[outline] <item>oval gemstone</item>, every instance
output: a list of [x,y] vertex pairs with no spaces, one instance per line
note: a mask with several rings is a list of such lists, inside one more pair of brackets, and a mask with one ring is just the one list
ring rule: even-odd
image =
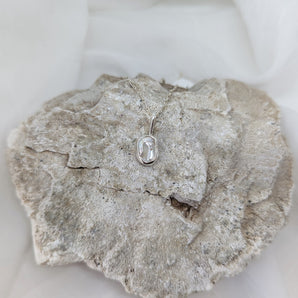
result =
[[137,157],[141,164],[146,165],[148,166],[153,164],[156,160],[158,156],[158,151],[156,138],[150,135],[146,135],[138,139],[137,146]]

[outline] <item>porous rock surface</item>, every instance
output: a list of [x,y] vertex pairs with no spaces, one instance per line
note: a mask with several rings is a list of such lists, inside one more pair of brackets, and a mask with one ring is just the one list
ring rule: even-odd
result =
[[[108,277],[120,281],[127,291],[145,297],[183,297],[193,292],[207,290],[223,276],[230,276],[242,271],[251,258],[269,243],[284,224],[290,208],[292,187],[292,160],[280,128],[279,110],[272,100],[262,92],[236,81],[211,79],[200,82],[189,89],[178,88],[167,98],[171,85],[156,81],[145,75],[139,75],[131,81],[139,89],[139,94],[132,88],[127,79],[103,75],[89,89],[68,92],[45,103],[41,109],[11,133],[8,142],[8,159],[13,182],[31,220],[36,260],[40,264],[58,265],[82,261],[92,268],[103,272]],[[158,139],[159,159],[152,167],[145,167],[138,162],[135,155],[137,139],[148,132],[150,113],[159,113],[153,134]]]

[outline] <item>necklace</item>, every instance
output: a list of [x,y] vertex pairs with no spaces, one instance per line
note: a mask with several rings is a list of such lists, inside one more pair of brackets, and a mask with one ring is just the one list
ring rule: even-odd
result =
[[[142,136],[137,140],[136,151],[136,155],[137,159],[142,165],[147,166],[151,166],[155,163],[158,158],[158,145],[157,140],[153,135],[154,126],[155,122],[157,116],[161,113],[162,109],[156,114],[151,116],[146,112],[145,112],[150,121],[149,131],[148,134]],[[138,90],[137,86],[130,80],[129,79],[129,83],[136,93],[140,98],[146,107],[147,112],[149,110],[148,109],[145,101]],[[165,102],[165,105],[169,100],[170,96],[171,96],[173,91],[178,87],[174,86],[168,93],[167,98]]]

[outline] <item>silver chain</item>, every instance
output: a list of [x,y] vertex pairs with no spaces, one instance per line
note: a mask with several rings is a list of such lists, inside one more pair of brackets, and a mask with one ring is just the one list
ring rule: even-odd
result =
[[[146,102],[141,94],[138,89],[135,83],[128,79],[130,85],[142,101],[142,102],[145,106],[145,110],[143,112],[147,115],[148,119],[151,119],[150,129],[151,135],[153,131],[153,126],[156,119],[158,115],[162,112],[163,108],[157,113],[152,115],[148,115],[149,109],[146,103]],[[165,102],[164,105],[165,106],[168,102],[170,99],[170,97],[175,90],[176,90],[178,86],[174,86],[170,91],[168,91],[167,97]]]

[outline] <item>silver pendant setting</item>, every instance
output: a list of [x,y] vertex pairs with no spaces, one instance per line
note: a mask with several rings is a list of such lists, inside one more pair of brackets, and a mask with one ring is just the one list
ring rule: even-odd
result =
[[137,144],[137,159],[142,165],[147,166],[152,166],[156,161],[158,157],[158,152],[157,139],[152,135],[153,133],[153,127],[154,125],[155,117],[152,117],[150,125],[149,134],[143,136],[138,139]]
[[145,135],[138,139],[137,144],[137,158],[140,163],[145,166],[149,166],[153,165],[156,161],[158,157],[158,151],[157,142],[156,138],[151,135]]

